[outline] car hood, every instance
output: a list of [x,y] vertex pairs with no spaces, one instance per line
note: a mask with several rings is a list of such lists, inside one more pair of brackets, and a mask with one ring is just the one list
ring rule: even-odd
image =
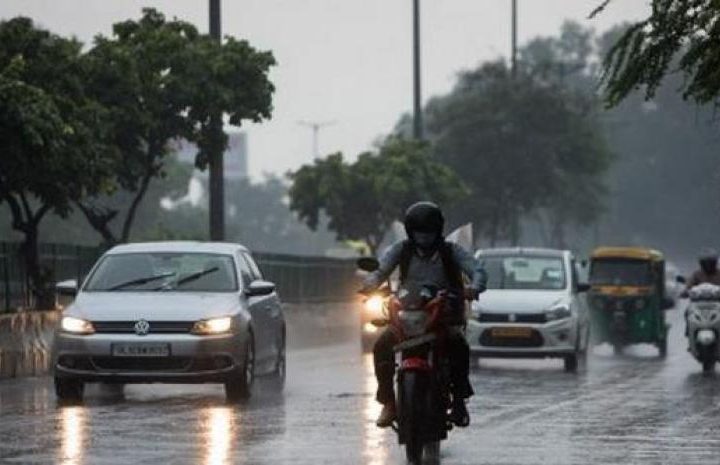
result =
[[564,290],[541,291],[531,290],[489,290],[480,295],[478,301],[473,306],[475,310],[491,313],[537,313],[548,309],[555,305],[569,300],[567,292]]
[[184,293],[162,292],[149,293],[127,292],[81,292],[66,314],[93,321],[135,321],[141,319],[152,321],[194,321],[202,319],[224,316],[235,313],[240,302],[236,293]]

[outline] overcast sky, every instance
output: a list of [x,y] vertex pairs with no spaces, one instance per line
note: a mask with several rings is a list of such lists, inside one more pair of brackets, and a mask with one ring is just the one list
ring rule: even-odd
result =
[[[324,154],[340,150],[350,157],[371,147],[374,141],[391,129],[401,113],[409,111],[412,105],[411,70],[411,0],[223,0],[222,33],[246,39],[257,48],[273,51],[279,63],[270,76],[277,87],[273,120],[260,125],[248,125],[250,173],[256,177],[265,172],[283,173],[312,160],[311,131],[298,125],[299,120],[337,121],[321,132],[320,151]],[[423,99],[448,91],[452,86],[456,73],[484,61],[508,55],[510,44],[510,0],[422,0],[423,51]],[[110,34],[112,22],[139,17],[142,6],[153,6],[168,16],[190,21],[206,32],[208,21],[206,0],[139,1],[135,0],[0,0],[0,19],[20,15],[28,16],[55,32],[75,36],[88,43],[97,33]],[[648,0],[616,0],[598,19],[586,20],[587,16],[602,0],[519,0],[519,40],[521,44],[534,36],[556,34],[565,19],[577,20],[602,31],[617,23],[646,16],[649,11]]]

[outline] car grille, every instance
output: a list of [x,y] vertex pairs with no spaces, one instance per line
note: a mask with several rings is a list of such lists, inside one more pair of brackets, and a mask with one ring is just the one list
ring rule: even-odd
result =
[[[195,322],[175,321],[149,321],[150,330],[149,334],[187,333],[191,332]],[[92,323],[96,333],[120,333],[122,334],[135,333],[134,327],[136,323],[135,321],[100,321]]]
[[[498,313],[480,313],[477,319],[479,322],[488,323],[504,323],[511,322],[510,315],[512,314]],[[512,322],[523,323],[546,323],[547,319],[545,313],[538,313],[526,314],[514,314],[514,319]]]
[[189,367],[192,361],[191,357],[93,357],[92,362],[98,370],[138,372],[153,371],[186,371]]
[[488,329],[483,332],[480,338],[480,344],[484,346],[493,347],[506,347],[527,348],[540,347],[545,343],[542,336],[537,330],[532,330],[530,337],[525,338],[513,337],[500,337],[492,335],[492,330]]

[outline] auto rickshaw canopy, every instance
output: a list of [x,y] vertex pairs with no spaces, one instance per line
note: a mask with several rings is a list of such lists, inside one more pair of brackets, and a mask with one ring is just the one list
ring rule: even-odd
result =
[[663,254],[659,251],[654,249],[641,247],[600,247],[595,249],[591,255],[591,259],[632,259],[659,262],[664,260]]

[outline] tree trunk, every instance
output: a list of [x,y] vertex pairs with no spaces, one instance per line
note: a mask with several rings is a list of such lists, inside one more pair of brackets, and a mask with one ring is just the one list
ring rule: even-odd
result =
[[49,209],[47,206],[43,206],[30,218],[25,220],[19,230],[24,234],[24,239],[21,247],[31,296],[30,306],[35,309],[46,310],[55,308],[55,299],[54,288],[52,284],[54,279],[54,270],[42,267],[40,262],[39,243],[39,224]]
[[122,230],[121,238],[121,242],[125,243],[129,241],[131,228],[134,221],[137,210],[146,193],[153,175],[153,173],[149,169],[142,181],[140,188],[136,194],[126,215]]
[[75,202],[77,206],[85,216],[92,228],[102,236],[104,245],[107,248],[111,247],[119,242],[110,228],[110,222],[117,216],[118,212],[117,210],[110,210],[100,211],[100,209],[89,205],[85,205],[81,202]]

